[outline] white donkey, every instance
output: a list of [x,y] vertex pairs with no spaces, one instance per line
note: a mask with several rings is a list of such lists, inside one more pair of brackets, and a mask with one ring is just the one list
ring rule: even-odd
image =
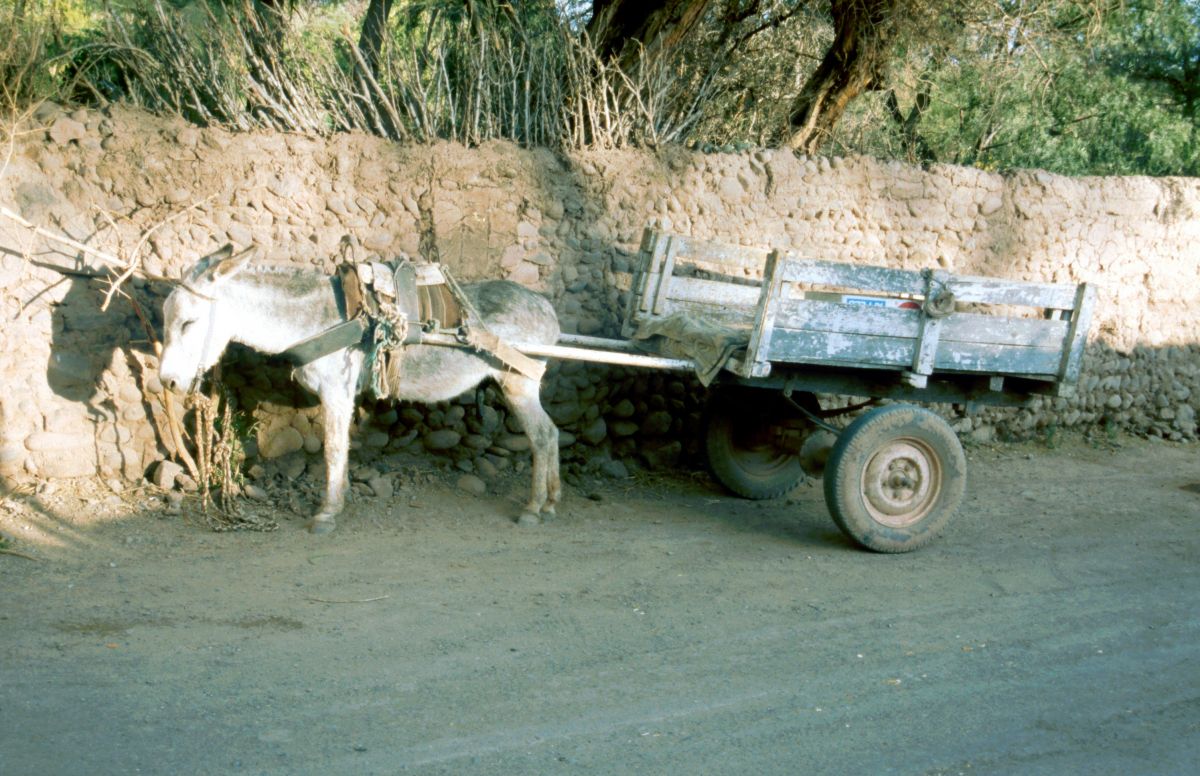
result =
[[[247,270],[254,248],[233,257],[231,245],[198,261],[164,303],[165,343],[158,372],[166,389],[194,389],[204,373],[216,364],[229,342],[238,342],[266,354],[276,354],[345,320],[332,277],[312,272]],[[429,402],[452,399],[491,376],[500,385],[506,400],[530,437],[533,464],[531,496],[521,515],[521,523],[537,522],[539,513],[552,514],[560,496],[558,430],[540,403],[538,380],[500,367],[493,361],[463,348],[419,344],[406,346],[401,377],[391,398]],[[363,387],[364,349],[356,345],[327,355],[294,370],[297,381],[318,396],[323,407],[326,483],[323,503],[307,527],[314,533],[330,532],[343,508],[348,484],[349,434],[357,395]],[[560,335],[556,314],[547,299],[509,280],[463,284],[464,292],[490,331],[514,345],[553,344]]]

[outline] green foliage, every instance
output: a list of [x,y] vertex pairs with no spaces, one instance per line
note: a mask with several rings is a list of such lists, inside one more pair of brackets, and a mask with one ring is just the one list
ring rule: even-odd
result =
[[[1098,22],[1071,2],[1046,3],[1047,13],[1034,17],[978,20],[941,51],[914,52],[893,70],[893,82],[903,104],[911,105],[917,92],[924,90],[932,97],[920,119],[919,131],[938,161],[997,169],[1032,167],[1073,175],[1105,174],[1200,175],[1200,147],[1197,142],[1197,100],[1187,103],[1186,94],[1200,94],[1200,5],[1196,0],[1144,0],[1143,4],[1108,11]],[[889,122],[876,100],[862,100],[838,131],[843,147],[882,156],[905,157],[905,148],[894,122]],[[1189,79],[1183,62],[1197,74]]]
[[[803,0],[717,0],[693,40],[668,55],[645,57],[628,72],[593,56],[584,33],[587,4],[564,0],[395,0],[376,72],[367,78],[356,47],[366,3],[337,0],[9,0],[0,11],[0,97],[16,108],[47,99],[74,102],[117,100],[233,128],[269,127],[321,133],[357,129],[405,141],[510,139],[523,144],[578,147],[683,142],[715,148],[784,142],[791,104],[834,37],[828,7]],[[826,152],[972,165],[988,169],[1036,167],[1067,174],[1200,174],[1200,0],[961,0],[906,1],[881,88],[855,99],[823,147]]]

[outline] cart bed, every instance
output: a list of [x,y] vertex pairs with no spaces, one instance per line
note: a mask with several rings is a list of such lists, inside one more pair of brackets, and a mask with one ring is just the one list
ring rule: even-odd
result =
[[925,388],[931,378],[961,376],[1038,381],[1053,389],[1076,383],[1095,294],[1088,285],[1047,284],[958,275],[940,270],[911,271],[801,258],[792,253],[728,246],[647,229],[634,277],[623,335],[636,338],[648,330],[661,331],[664,318],[699,317],[745,335],[745,348],[722,365],[733,374],[748,380],[798,368],[883,371],[915,388]]

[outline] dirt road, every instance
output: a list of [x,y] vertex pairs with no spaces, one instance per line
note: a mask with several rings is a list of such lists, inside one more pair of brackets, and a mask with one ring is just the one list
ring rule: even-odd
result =
[[971,480],[961,517],[938,542],[915,554],[882,557],[854,549],[836,532],[816,488],[800,488],[789,502],[751,503],[728,497],[700,476],[573,486],[558,520],[530,530],[511,523],[524,482],[514,478],[500,494],[475,499],[436,482],[398,494],[392,503],[358,503],[331,537],[310,538],[291,515],[271,534],[215,534],[178,516],[123,512],[112,497],[51,493],[0,509],[0,529],[40,562],[0,555],[0,774],[216,773],[314,774],[769,773],[1189,773],[1200,760],[1200,461],[1196,448],[1125,440],[1115,452],[1076,441],[1058,449],[1024,446],[969,450]]

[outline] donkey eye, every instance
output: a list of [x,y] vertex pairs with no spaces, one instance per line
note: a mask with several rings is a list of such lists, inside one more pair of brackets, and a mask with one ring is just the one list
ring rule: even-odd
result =
[[183,334],[187,332],[194,322],[193,320],[189,320],[181,323],[180,326],[180,333]]

